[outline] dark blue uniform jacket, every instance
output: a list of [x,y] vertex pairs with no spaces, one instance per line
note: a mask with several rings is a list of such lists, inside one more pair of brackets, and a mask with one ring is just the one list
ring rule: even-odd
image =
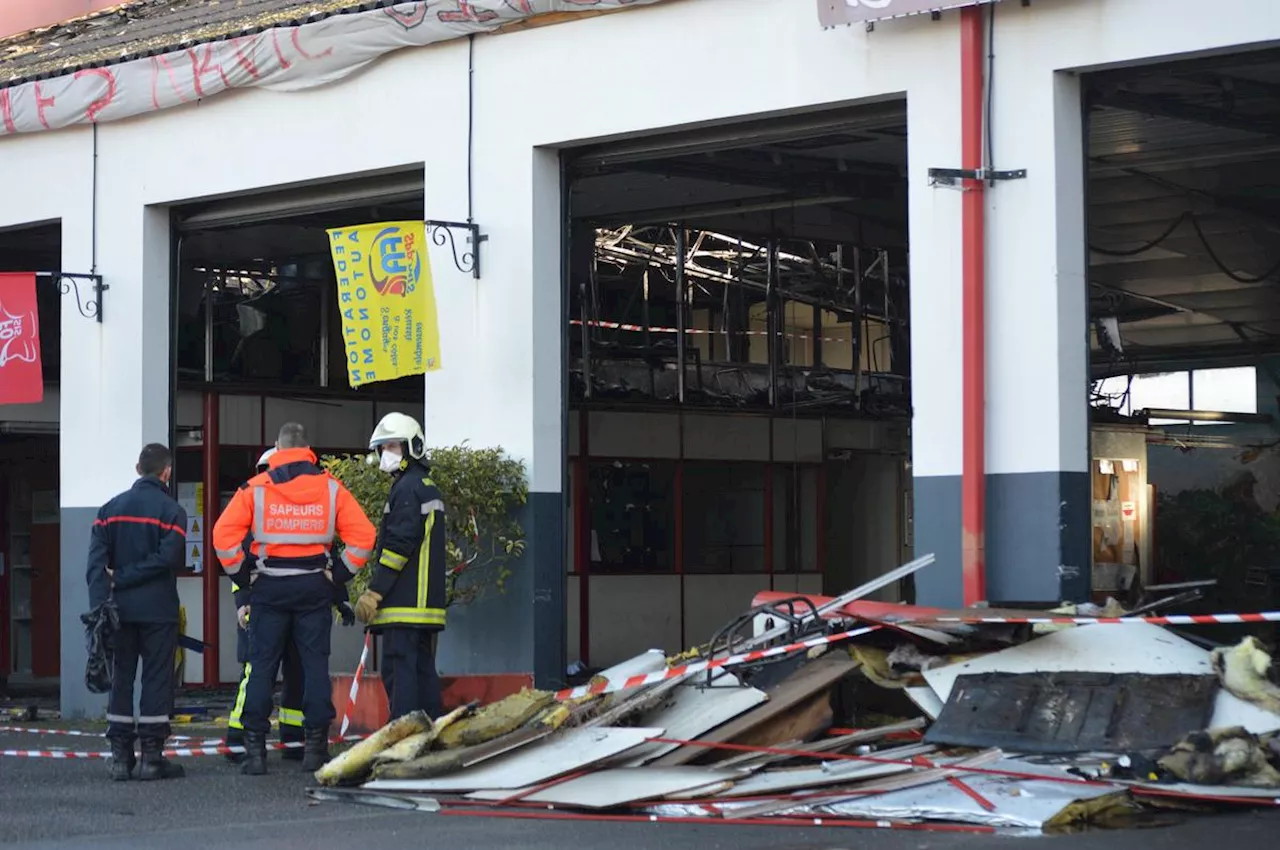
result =
[[[185,512],[169,494],[165,484],[155,478],[145,477],[138,479],[129,490],[115,497],[100,509],[92,529],[87,571],[90,608],[94,608],[113,595],[116,601],[120,622],[161,623],[178,623],[179,603],[175,576],[185,566],[187,517]],[[108,568],[114,572],[113,582],[105,573]]]

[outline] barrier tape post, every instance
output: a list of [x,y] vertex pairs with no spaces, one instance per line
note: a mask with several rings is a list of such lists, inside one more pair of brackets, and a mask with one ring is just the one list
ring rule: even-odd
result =
[[340,735],[345,737],[349,726],[351,715],[354,711],[356,703],[361,679],[369,656],[371,637],[370,633],[366,631],[364,643],[358,665],[354,674],[348,696],[348,700],[344,710],[340,728]]
[[683,664],[650,674],[633,676],[625,679],[610,681],[606,680],[556,692],[555,698],[561,701],[585,696],[609,693],[661,682],[691,674],[737,664],[749,663],[768,658],[835,643],[863,635],[876,630],[880,627],[873,625],[831,635],[817,637],[794,643],[762,650],[756,650],[726,657]]

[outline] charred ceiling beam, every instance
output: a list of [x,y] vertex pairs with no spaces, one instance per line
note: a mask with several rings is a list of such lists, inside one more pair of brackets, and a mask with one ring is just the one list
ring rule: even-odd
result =
[[634,164],[630,170],[643,173],[791,192],[818,192],[830,194],[848,194],[859,198],[876,199],[888,199],[893,197],[903,179],[895,176],[873,175],[851,171],[842,172],[830,162],[823,170],[806,170],[777,167],[763,167],[757,162],[744,161],[737,157],[723,157],[718,155],[694,160],[661,160]]
[[1144,79],[1157,79],[1166,80],[1199,73],[1230,74],[1237,69],[1269,64],[1280,64],[1280,50],[1269,48],[1193,59],[1179,59],[1171,62],[1097,72],[1088,75],[1090,83],[1096,86],[1121,85]]
[[1280,100],[1280,85],[1241,76],[1215,72],[1199,72],[1182,75],[1178,75],[1180,79],[1186,80],[1195,84],[1219,90],[1224,95],[1224,103],[1230,103],[1235,96],[1270,98]]
[[1266,118],[1242,115],[1224,110],[1193,104],[1167,97],[1142,94],[1121,90],[1098,94],[1096,103],[1132,112],[1262,135],[1272,137],[1280,137],[1280,123]]

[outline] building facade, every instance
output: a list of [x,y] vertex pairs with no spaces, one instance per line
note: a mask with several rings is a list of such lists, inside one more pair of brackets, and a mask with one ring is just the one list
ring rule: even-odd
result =
[[[442,647],[442,667],[465,672],[531,672],[541,681],[556,681],[578,646],[578,594],[565,572],[574,548],[571,457],[579,452],[581,420],[566,398],[567,242],[564,152],[687,132],[735,135],[737,126],[823,121],[831,113],[905,102],[905,200],[908,228],[910,420],[874,426],[848,448],[899,441],[910,456],[902,484],[888,488],[886,523],[905,510],[905,529],[873,572],[883,572],[902,552],[935,553],[939,561],[916,578],[918,601],[961,603],[963,191],[930,178],[930,170],[962,166],[961,14],[957,9],[824,29],[814,0],[664,0],[650,3],[531,4],[554,19],[511,12],[530,4],[478,2],[458,6],[510,16],[503,29],[459,18],[456,38],[389,50],[324,85],[252,86],[213,92],[220,72],[184,51],[150,65],[142,89],[114,95],[156,102],[113,117],[114,101],[61,95],[94,119],[55,126],[61,103],[21,105],[14,85],[0,136],[0,231],[59,224],[59,270],[99,274],[104,285],[100,323],[61,300],[60,370],[41,407],[0,406],[0,421],[58,423],[61,670],[79,670],[84,660],[78,613],[87,605],[82,567],[94,511],[130,481],[140,444],[174,439],[174,424],[222,431],[221,444],[259,448],[295,404],[228,390],[212,402],[174,390],[176,211],[203,205],[237,221],[264,221],[291,197],[316,199],[325,187],[420,182],[424,217],[479,225],[480,277],[457,268],[446,244],[431,254],[445,368],[426,375],[422,407],[373,400],[357,413],[325,412],[316,444],[355,450],[378,414],[396,408],[420,415],[431,444],[499,445],[528,465],[527,556],[506,595],[454,617]],[[986,190],[986,593],[992,600],[1048,600],[1079,595],[1089,567],[1088,254],[1085,245],[1086,132],[1081,76],[1102,69],[1269,46],[1280,39],[1280,8],[1264,0],[1233,0],[1208,12],[1195,0],[1009,0],[992,4],[989,140],[994,169],[1025,170],[1025,177],[996,181]],[[691,592],[682,587],[597,609],[605,618],[652,617],[656,606],[682,605]],[[325,47],[292,28],[279,36],[289,62],[323,61]],[[204,634],[206,582],[192,578],[184,591],[190,634]],[[63,709],[72,714],[97,705],[74,675],[62,676]],[[232,614],[221,601],[222,678],[227,678]],[[418,2],[361,14],[431,15],[439,5]],[[698,624],[700,631],[741,609],[736,599]],[[819,435],[816,461],[840,446]],[[705,578],[694,596],[712,593],[719,580]],[[799,577],[789,588],[821,590]]]

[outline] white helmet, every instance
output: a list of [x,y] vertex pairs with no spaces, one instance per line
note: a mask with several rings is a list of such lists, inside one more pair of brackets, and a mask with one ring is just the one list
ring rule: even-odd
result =
[[375,428],[370,439],[369,448],[375,449],[384,444],[394,442],[404,442],[408,447],[409,455],[415,459],[422,459],[425,455],[425,439],[422,428],[415,419],[403,413],[393,412],[384,416]]
[[273,446],[264,451],[259,458],[256,465],[260,472],[268,467],[270,458],[276,453],[277,449]]

